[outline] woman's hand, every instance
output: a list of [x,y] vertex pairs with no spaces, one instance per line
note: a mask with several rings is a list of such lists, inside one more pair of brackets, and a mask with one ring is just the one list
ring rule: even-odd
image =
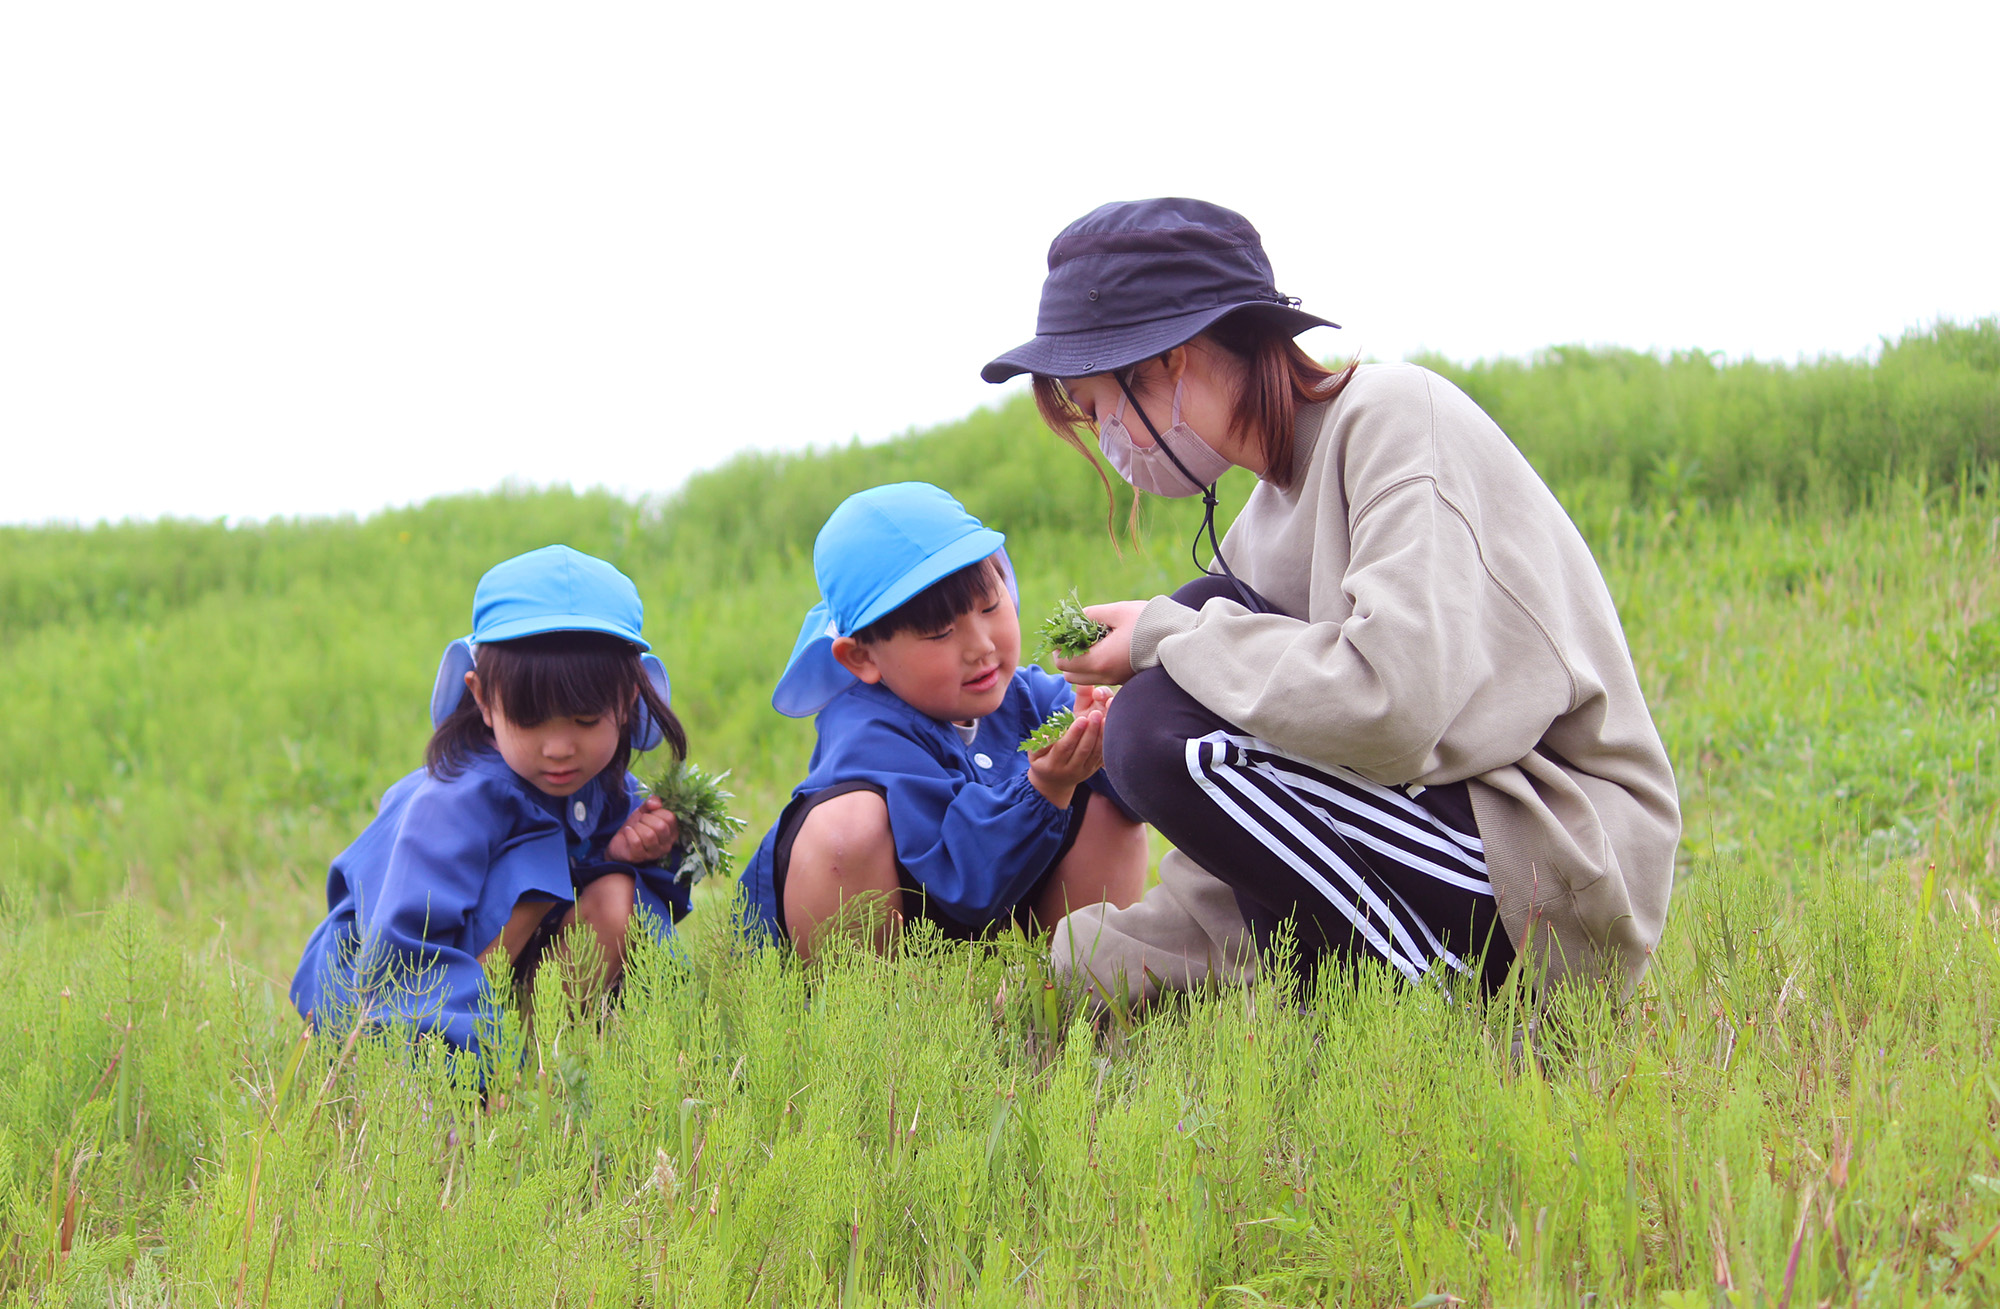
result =
[[1102,767],[1105,711],[1114,693],[1108,688],[1097,687],[1083,689],[1077,696],[1074,706],[1074,720],[1064,734],[1048,747],[1030,754],[1029,783],[1057,808],[1069,808],[1076,787]]
[[[1069,658],[1057,657],[1054,663],[1072,685],[1121,685],[1134,675],[1130,654],[1132,628],[1148,602],[1134,600],[1085,607],[1085,615],[1109,628],[1108,634],[1082,654]],[[1079,702],[1079,718],[1083,711]]]
[[670,852],[678,840],[678,825],[673,813],[665,809],[657,797],[647,797],[607,845],[607,856],[612,861],[635,865],[656,863]]

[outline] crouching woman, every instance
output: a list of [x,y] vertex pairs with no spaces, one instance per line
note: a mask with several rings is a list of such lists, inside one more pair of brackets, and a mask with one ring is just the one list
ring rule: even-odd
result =
[[[1602,575],[1565,511],[1493,420],[1447,379],[1414,364],[1321,368],[1292,338],[1325,323],[1276,291],[1257,231],[1239,214],[1196,200],[1106,204],[1069,227],[1052,243],[1036,338],[985,366],[989,382],[1028,371],[1046,422],[1081,451],[1086,431],[1122,478],[1153,495],[1206,497],[1212,566],[1174,594],[1091,607],[1111,633],[1085,654],[1058,663],[1073,684],[1124,684],[1105,721],[1105,767],[1119,795],[1174,843],[1155,888],[1131,908],[1087,907],[1058,925],[1056,960],[1137,1003],[1208,977],[1244,978],[1278,923],[1291,920],[1308,961],[1375,959],[1413,982],[1457,972],[1491,988],[1520,956],[1538,981],[1598,979],[1626,991],[1646,969],[1666,912],[1680,825],[1675,783]],[[1215,479],[1237,466],[1259,481],[1217,548],[1213,525]]]

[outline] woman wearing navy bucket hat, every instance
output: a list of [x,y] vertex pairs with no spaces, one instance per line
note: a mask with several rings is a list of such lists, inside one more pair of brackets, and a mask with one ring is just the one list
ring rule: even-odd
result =
[[[1155,495],[1207,497],[1210,568],[1175,594],[1090,607],[1110,635],[1060,668],[1076,684],[1124,684],[1105,721],[1105,768],[1121,797],[1173,842],[1156,887],[1130,908],[1095,906],[1071,914],[1056,930],[1056,964],[1136,1003],[1204,980],[1244,980],[1277,924],[1292,920],[1308,969],[1327,959],[1376,959],[1413,982],[1459,973],[1491,989],[1522,958],[1534,983],[1600,981],[1626,993],[1643,974],[1665,918],[1680,824],[1675,784],[1601,573],[1565,511],[1496,424],[1448,380],[1413,364],[1322,368],[1292,338],[1326,322],[1277,290],[1256,229],[1239,213],[1197,200],[1108,203],[1067,227],[1051,244],[1036,337],[984,367],[991,383],[1030,372],[1044,421],[1090,459],[1085,430],[1122,478]],[[1215,540],[1213,484],[1232,465],[1260,479],[1226,536]]]

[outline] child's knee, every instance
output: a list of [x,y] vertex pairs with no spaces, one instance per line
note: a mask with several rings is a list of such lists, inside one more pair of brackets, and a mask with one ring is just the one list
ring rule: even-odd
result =
[[636,886],[634,878],[626,874],[612,873],[598,878],[579,890],[576,905],[576,917],[601,932],[622,933],[636,906]]
[[788,876],[795,876],[801,871],[831,876],[838,881],[879,881],[883,868],[894,868],[894,845],[886,800],[874,791],[856,790],[834,797],[815,806],[806,816],[793,843]]

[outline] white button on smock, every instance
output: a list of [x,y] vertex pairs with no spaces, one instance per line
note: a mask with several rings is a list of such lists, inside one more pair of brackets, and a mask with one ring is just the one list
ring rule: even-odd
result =
[[586,820],[587,808],[583,801],[579,800],[574,803],[572,812],[576,821],[580,823]]
[[983,753],[977,753],[973,756],[973,760],[980,768],[991,768],[993,765],[993,760],[987,754]]

